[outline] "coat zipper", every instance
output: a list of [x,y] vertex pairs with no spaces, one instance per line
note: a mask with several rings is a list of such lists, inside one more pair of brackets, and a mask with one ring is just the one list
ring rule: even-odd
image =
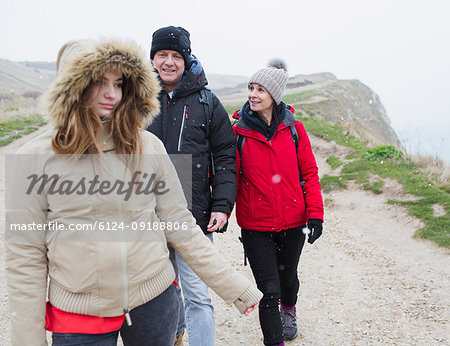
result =
[[[126,321],[128,326],[131,326],[132,324],[131,318],[129,313],[128,300],[128,288],[127,267],[127,255],[126,242],[122,241],[121,244],[122,267],[123,283],[123,302],[124,306],[123,313],[124,311]],[[120,214],[122,214],[122,209],[119,209]],[[120,202],[120,207],[122,207],[122,202]]]
[[187,105],[185,105],[183,111],[183,115],[182,120],[179,137],[178,144],[178,151],[181,152],[182,144],[182,135],[184,130],[184,126],[185,120],[186,119],[188,118],[187,109]]
[[123,272],[124,292],[124,306],[123,313],[124,311],[126,321],[128,326],[131,326],[132,324],[131,318],[129,313],[128,302],[128,285],[127,274],[126,257],[126,253],[127,253],[126,249],[126,245],[123,241],[121,244],[122,262],[123,268]]
[[[123,311],[128,326],[132,326],[131,316],[130,318],[128,303],[128,289],[127,266],[127,253],[126,244],[125,240],[120,242],[121,250],[122,269],[123,287],[123,307],[124,305]],[[123,215],[122,213],[123,207],[123,203],[119,197],[117,200],[117,208],[120,218],[123,219]],[[111,167],[116,167],[116,166],[110,157]],[[116,176],[119,176],[117,170],[116,172]]]

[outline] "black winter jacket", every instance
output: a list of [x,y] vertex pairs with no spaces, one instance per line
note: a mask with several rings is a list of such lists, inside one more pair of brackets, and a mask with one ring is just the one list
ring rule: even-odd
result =
[[[213,110],[209,125],[206,122],[205,106],[200,102],[200,90],[205,88],[207,80],[203,69],[197,59],[192,59],[189,71],[185,70],[182,81],[170,98],[164,87],[159,97],[161,109],[160,113],[146,129],[160,138],[169,154],[192,154],[192,204],[191,211],[201,228],[205,232],[212,211],[231,213],[236,197],[236,185],[235,136],[226,111],[216,96],[213,93]],[[186,182],[182,172],[178,171],[186,195],[186,188],[190,188],[190,182]],[[215,175],[212,171],[210,150],[213,155]],[[207,125],[209,130],[207,135]]]

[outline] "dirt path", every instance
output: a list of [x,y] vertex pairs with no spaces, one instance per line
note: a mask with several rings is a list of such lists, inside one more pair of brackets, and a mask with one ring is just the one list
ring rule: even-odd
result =
[[[408,215],[402,207],[388,205],[384,202],[390,198],[411,198],[402,194],[400,186],[392,181],[386,181],[385,193],[378,195],[360,190],[355,185],[346,190],[325,194],[326,211],[323,236],[313,245],[306,244],[300,263],[299,273],[301,284],[298,305],[299,328],[300,334],[296,340],[286,343],[290,345],[450,345],[450,263],[449,251],[438,247],[427,241],[413,239],[414,231],[421,227],[421,223]],[[240,316],[235,308],[227,305],[212,293],[216,313],[217,333],[217,345],[263,345],[257,313],[253,313],[248,317]],[[228,233],[214,237],[216,246],[231,262],[237,270],[252,279],[249,267],[244,267],[242,247],[238,240],[239,230],[233,215]],[[7,330],[8,325],[4,265],[4,244],[0,248],[0,345],[8,345]],[[321,175],[331,172],[325,161],[330,154],[340,157],[345,155],[345,149],[311,136]],[[4,230],[4,169],[0,177],[0,207],[2,239]],[[0,161],[4,168],[4,153],[14,151],[28,139],[23,138],[0,150]]]
[[[388,198],[408,199],[412,197],[403,195],[400,187],[395,181],[386,181],[385,193],[377,195],[352,186],[347,190],[324,194],[325,208],[324,234],[314,245],[306,244],[300,262],[299,274],[301,285],[298,303],[299,337],[286,345],[450,345],[450,261],[449,252],[427,241],[413,239],[414,231],[421,227],[421,222],[409,216],[403,207],[385,204]],[[217,345],[263,345],[257,314],[253,314],[249,317],[241,317],[231,308],[222,303],[218,297],[214,295],[217,323]],[[237,268],[251,278],[250,268],[243,266],[242,247],[238,240],[239,230],[235,222],[231,222],[230,233],[215,238],[215,243]],[[331,154],[343,158],[348,151],[311,135],[311,139],[321,175],[331,172],[325,161]]]

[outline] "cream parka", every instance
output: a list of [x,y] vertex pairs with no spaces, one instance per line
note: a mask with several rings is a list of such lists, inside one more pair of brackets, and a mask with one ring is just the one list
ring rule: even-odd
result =
[[[144,130],[140,131],[144,153],[133,167],[125,157],[115,153],[113,139],[107,135],[110,124],[106,122],[97,133],[103,153],[98,155],[87,155],[77,158],[53,153],[51,142],[55,129],[50,130],[35,138],[22,147],[16,155],[7,158],[6,177],[6,257],[12,345],[45,345],[45,308],[47,299],[56,307],[64,311],[103,317],[118,316],[155,298],[171,285],[175,277],[167,248],[168,241],[206,284],[228,303],[234,303],[241,313],[261,299],[262,295],[251,282],[235,271],[203,234],[190,213],[174,167],[161,142],[156,136]],[[80,99],[87,86],[109,69],[121,71],[128,83],[132,83],[142,116],[152,118],[158,111],[157,95],[160,85],[140,49],[128,42],[109,41],[100,43],[93,52],[78,54],[52,84],[47,95],[50,101],[49,114],[56,128],[64,121],[64,117]],[[126,194],[129,181],[134,183],[132,193]],[[57,180],[46,183],[43,177],[51,178],[57,176]],[[136,171],[141,173],[136,180]],[[13,225],[25,227],[17,229]]]

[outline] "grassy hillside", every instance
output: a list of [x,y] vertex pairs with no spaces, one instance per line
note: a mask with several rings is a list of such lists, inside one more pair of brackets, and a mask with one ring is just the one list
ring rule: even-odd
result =
[[[403,153],[392,146],[378,146],[369,148],[366,143],[350,135],[345,128],[312,118],[300,118],[307,131],[328,141],[334,141],[338,144],[353,149],[352,153],[348,155],[342,160],[333,156],[328,157],[327,161],[333,169],[339,168],[339,172],[332,175],[326,175],[321,179],[322,189],[325,192],[337,189],[345,189],[348,183],[352,181],[360,185],[362,189],[370,190],[374,193],[383,193],[384,178],[396,179],[403,187],[404,193],[417,197],[407,201],[392,199],[388,202],[392,204],[400,204],[406,207],[409,214],[418,218],[426,225],[418,231],[417,236],[431,240],[443,247],[450,248],[450,186],[447,177],[443,180],[439,177],[427,176],[427,167],[416,163],[404,157]],[[440,208],[445,211],[440,215],[436,215],[435,210]]]
[[54,77],[55,73],[51,63],[35,63],[31,62],[17,63],[2,59],[0,59],[0,122],[3,122],[30,116],[42,112],[39,108],[38,99],[51,82]]
[[55,75],[54,70],[49,70],[50,66],[43,63],[37,64],[33,64],[29,62],[19,63],[12,62],[4,59],[0,59],[0,97],[7,98],[15,96],[27,96],[26,93],[32,93],[30,92],[40,93],[44,91],[53,79]]

